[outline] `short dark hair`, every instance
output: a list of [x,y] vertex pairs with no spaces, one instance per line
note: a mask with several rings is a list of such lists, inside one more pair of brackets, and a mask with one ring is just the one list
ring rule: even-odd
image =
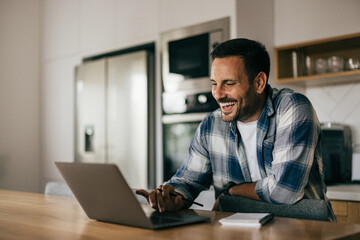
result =
[[270,69],[270,58],[268,53],[264,45],[260,42],[243,38],[238,38],[226,41],[220,44],[211,52],[211,57],[213,61],[216,58],[221,58],[233,56],[238,56],[242,58],[244,62],[246,73],[251,83],[260,72],[264,72],[268,80]]

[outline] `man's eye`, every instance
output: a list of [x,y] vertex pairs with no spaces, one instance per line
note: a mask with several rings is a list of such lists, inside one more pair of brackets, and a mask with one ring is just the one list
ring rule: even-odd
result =
[[235,85],[235,83],[228,83],[225,85],[230,86]]

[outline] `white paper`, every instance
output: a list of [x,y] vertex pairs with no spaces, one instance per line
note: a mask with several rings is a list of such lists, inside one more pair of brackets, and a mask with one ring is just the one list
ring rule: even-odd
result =
[[352,165],[352,181],[360,180],[360,153],[355,153],[353,154]]

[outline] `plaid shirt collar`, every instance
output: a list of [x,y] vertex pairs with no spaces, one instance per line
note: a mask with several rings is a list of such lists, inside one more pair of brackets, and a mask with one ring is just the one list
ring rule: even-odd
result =
[[[276,97],[278,92],[278,90],[274,88],[272,88],[268,83],[266,87],[267,95],[267,99],[264,107],[258,121],[258,129],[260,125],[262,127],[264,132],[266,133],[267,131],[267,125],[269,125],[264,123],[268,123],[268,118],[272,116],[275,112],[273,102],[273,101]],[[237,120],[233,121],[229,124],[229,125],[231,132],[235,135],[237,135]]]

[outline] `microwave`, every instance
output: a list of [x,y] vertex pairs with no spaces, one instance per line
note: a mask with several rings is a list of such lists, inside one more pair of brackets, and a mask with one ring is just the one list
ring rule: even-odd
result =
[[[164,105],[163,109],[165,113],[181,113],[201,109],[201,111],[206,111],[214,108],[213,101],[210,97],[208,102],[197,104],[196,107],[190,106],[193,98],[201,100],[208,96],[211,91],[211,84],[209,78],[210,74],[211,62],[210,54],[215,47],[222,42],[230,39],[230,18],[222,19],[179,29],[168,31],[161,34],[161,49],[162,80],[163,92],[162,96]],[[212,105],[207,110],[207,103]],[[173,107],[175,102],[177,107]]]
[[188,27],[168,31],[161,34],[162,63],[162,75],[163,91],[167,92],[188,91],[193,93],[211,91],[211,85],[209,82],[210,68],[211,64],[210,53],[217,45],[224,41],[229,39],[230,35],[229,31],[230,27],[230,22],[229,18],[222,19],[209,22]]

